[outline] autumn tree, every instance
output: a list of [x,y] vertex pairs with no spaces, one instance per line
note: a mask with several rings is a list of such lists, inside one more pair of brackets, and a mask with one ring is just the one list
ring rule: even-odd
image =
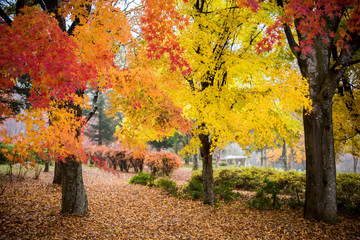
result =
[[[305,86],[301,84],[299,75],[280,55],[287,56],[286,50],[280,46],[277,51],[259,56],[256,52],[256,45],[264,34],[264,27],[259,24],[260,19],[272,21],[266,11],[255,16],[249,8],[241,9],[234,2],[220,1],[194,1],[196,2],[179,3],[180,11],[184,16],[190,16],[189,24],[179,35],[180,42],[185,49],[185,56],[192,69],[191,73],[184,77],[188,85],[183,94],[183,108],[185,113],[189,118],[194,120],[193,137],[188,148],[190,152],[200,148],[203,165],[202,175],[204,192],[204,204],[215,204],[212,155],[216,147],[223,148],[229,143],[234,141],[244,147],[255,142],[259,147],[262,139],[266,139],[265,143],[274,144],[275,137],[279,134],[285,137],[287,130],[299,128],[298,121],[288,113],[293,112],[301,106],[300,102],[306,104],[304,93]],[[295,88],[290,91],[282,91],[287,83]]]
[[359,5],[357,1],[336,0],[330,1],[300,1],[296,0],[283,2],[279,0],[277,5],[282,9],[278,22],[269,29],[269,37],[263,40],[260,49],[272,48],[269,39],[280,37],[280,29],[275,27],[283,26],[288,44],[296,59],[302,75],[307,81],[309,85],[309,96],[312,102],[312,108],[304,111],[303,117],[304,121],[306,157],[306,172],[307,180],[306,187],[305,218],[321,220],[334,223],[337,219],[336,194],[336,179],[335,158],[332,115],[333,111],[333,99],[336,89],[342,81],[344,74],[349,67],[360,62],[357,56],[360,47],[359,24]]
[[[16,156],[22,156],[22,160],[30,149],[35,152],[42,152],[42,148],[47,148],[49,154],[54,155],[56,160],[62,165],[62,212],[73,213],[84,215],[87,211],[87,198],[82,178],[81,160],[87,159],[81,145],[81,139],[83,126],[95,112],[96,108],[86,118],[82,118],[82,106],[84,102],[84,92],[87,87],[106,89],[106,83],[109,79],[108,70],[115,67],[113,63],[114,55],[117,44],[123,44],[127,42],[130,34],[126,17],[123,12],[111,3],[104,1],[97,1],[93,6],[90,2],[82,1],[40,1],[41,10],[38,6],[28,7],[34,2],[18,0],[16,6],[16,15],[13,20],[8,17],[1,15],[8,26],[1,24],[1,53],[3,57],[1,63],[1,84],[12,88],[22,75],[30,74],[31,86],[29,101],[33,106],[16,119],[26,122],[28,128],[26,136],[20,135],[13,138],[6,137],[6,141],[16,142]],[[67,28],[65,20],[66,15],[73,21]]]

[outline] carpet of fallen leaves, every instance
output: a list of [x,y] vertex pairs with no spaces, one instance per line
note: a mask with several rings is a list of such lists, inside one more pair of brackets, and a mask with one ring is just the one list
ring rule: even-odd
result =
[[[360,219],[353,217],[340,215],[339,223],[332,225],[319,222],[304,220],[301,211],[296,211],[284,206],[278,210],[263,211],[249,208],[245,205],[245,199],[241,198],[229,204],[221,204],[217,206],[205,206],[199,201],[175,198],[164,193],[160,189],[128,184],[129,178],[135,174],[123,173],[119,176],[97,169],[84,166],[84,179],[89,201],[89,213],[83,217],[59,214],[60,208],[61,188],[52,184],[53,173],[42,173],[40,180],[28,179],[11,183],[0,177],[6,189],[0,197],[0,239],[360,239]],[[189,171],[181,169],[173,175],[173,179],[183,183],[190,175]]]

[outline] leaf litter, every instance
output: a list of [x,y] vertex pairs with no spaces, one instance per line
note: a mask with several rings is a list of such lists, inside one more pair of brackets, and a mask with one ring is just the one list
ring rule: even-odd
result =
[[[294,210],[288,207],[284,206],[277,210],[257,210],[246,206],[246,198],[241,197],[230,203],[221,203],[216,206],[205,205],[200,201],[172,197],[156,188],[128,184],[129,180],[135,173],[121,173],[117,176],[101,170],[84,166],[83,175],[89,203],[89,213],[83,217],[72,215],[60,214],[61,204],[61,187],[52,184],[53,173],[42,173],[39,180],[28,179],[11,183],[5,180],[5,176],[1,176],[5,191],[0,197],[0,239],[360,239],[360,218],[341,214],[338,223],[334,225],[302,219],[302,210]],[[173,174],[173,179],[183,184],[190,174],[181,169]]]

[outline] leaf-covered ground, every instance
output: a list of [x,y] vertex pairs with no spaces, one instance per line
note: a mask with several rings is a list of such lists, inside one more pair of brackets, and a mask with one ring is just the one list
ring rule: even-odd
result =
[[[245,206],[245,199],[240,198],[230,204],[222,204],[218,206],[205,206],[199,201],[179,199],[167,195],[156,188],[151,188],[127,183],[132,174],[122,174],[118,177],[110,173],[94,168],[84,167],[84,177],[89,203],[89,214],[84,217],[59,214],[60,208],[61,188],[51,184],[53,173],[43,173],[39,180],[28,179],[10,183],[1,177],[6,188],[0,199],[0,239],[360,239],[360,220],[353,217],[341,215],[339,223],[335,225],[303,220],[301,211],[296,211],[283,206],[280,210],[262,211],[249,208]],[[180,169],[174,176],[175,180],[182,182],[190,175],[188,170]]]

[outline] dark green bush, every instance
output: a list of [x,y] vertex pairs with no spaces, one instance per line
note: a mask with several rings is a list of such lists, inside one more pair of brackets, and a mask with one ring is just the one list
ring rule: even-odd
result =
[[156,184],[154,183],[156,178],[153,174],[150,175],[146,173],[141,172],[137,175],[133,176],[130,180],[130,184],[138,184],[146,186],[153,186]]
[[337,174],[337,202],[339,209],[343,208],[347,210],[354,211],[358,213],[360,213],[360,174],[348,173]]
[[221,161],[219,164],[219,166],[228,166],[228,163],[224,161]]
[[[295,208],[304,206],[306,178],[305,172],[298,172],[293,170],[286,172],[273,169],[256,167],[251,167],[246,167],[230,169],[224,169],[219,171],[214,174],[215,186],[215,190],[217,195],[224,200],[231,196],[232,189],[253,191],[257,191],[257,197],[253,199],[255,205],[259,205],[259,208],[265,209],[274,206],[274,193],[276,201],[279,194],[290,196],[286,201],[290,206]],[[337,175],[337,202],[339,210],[348,210],[360,213],[360,175],[352,173],[341,173]],[[195,172],[192,177],[187,187],[186,187],[194,198],[201,198],[203,194],[202,185],[202,177],[200,172]],[[273,193],[271,189],[273,187]]]
[[7,162],[7,160],[3,153],[1,152],[1,148],[2,150],[5,146],[1,141],[0,144],[0,164],[6,164]]
[[234,192],[234,185],[231,181],[227,180],[228,181],[223,181],[218,183],[216,187],[215,185],[214,191],[217,196],[218,194],[219,199],[221,199],[228,202],[234,200],[234,198],[239,196],[239,193]]
[[170,180],[165,178],[162,178],[157,181],[156,186],[161,188],[163,190],[173,195],[173,196],[177,196],[178,188],[176,182]]
[[254,198],[253,199],[248,201],[248,204],[256,208],[263,209],[278,208],[281,206],[280,201],[281,200],[277,197],[280,192],[279,184],[277,182],[268,180],[269,179],[265,179],[264,182],[265,185],[259,190],[257,192]]
[[188,183],[184,190],[185,195],[192,197],[194,199],[198,199],[202,198],[204,193],[203,190],[203,186],[201,176],[197,175],[198,176],[192,176],[192,177]]
[[11,163],[13,162],[9,161],[8,160],[2,152],[1,150],[4,149],[6,149],[11,152],[14,146],[12,145],[6,145],[2,142],[0,142],[0,164],[13,164]]

